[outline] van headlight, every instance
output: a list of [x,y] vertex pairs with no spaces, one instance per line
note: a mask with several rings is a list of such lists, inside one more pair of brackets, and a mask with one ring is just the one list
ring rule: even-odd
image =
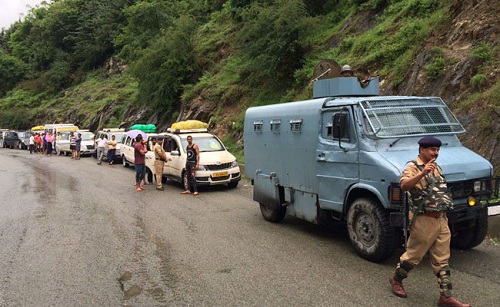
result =
[[476,192],[480,192],[481,190],[481,181],[474,181],[473,188],[475,193]]
[[200,164],[199,166],[198,164],[198,169],[196,170],[205,171],[206,170],[205,166]]
[[238,166],[238,162],[236,160],[231,163],[231,169],[233,167],[237,167]]

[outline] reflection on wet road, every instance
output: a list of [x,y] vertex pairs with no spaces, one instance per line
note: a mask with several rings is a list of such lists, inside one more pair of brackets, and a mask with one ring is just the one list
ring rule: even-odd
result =
[[[177,183],[168,181],[163,192],[155,190],[154,185],[147,185],[144,192],[135,192],[133,168],[116,165],[97,165],[93,158],[84,158],[78,161],[61,156],[30,155],[27,151],[0,149],[0,306],[291,306],[430,306],[436,304],[438,290],[427,259],[413,271],[405,286],[411,295],[404,300],[395,297],[389,292],[387,280],[399,256],[399,252],[385,263],[376,264],[360,259],[353,251],[343,227],[327,229],[288,217],[282,224],[268,223],[261,217],[258,206],[252,199],[252,187],[244,181],[235,189],[220,187],[200,189],[200,196],[181,195],[182,187]],[[494,306],[500,299],[500,247],[489,241],[470,251],[453,250],[451,262],[455,288],[460,298],[477,306]]]

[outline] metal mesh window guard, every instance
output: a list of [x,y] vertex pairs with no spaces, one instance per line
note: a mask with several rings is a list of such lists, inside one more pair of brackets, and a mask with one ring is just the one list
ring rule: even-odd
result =
[[368,133],[377,137],[384,138],[414,135],[445,134],[456,134],[464,132],[465,130],[443,101],[436,96],[431,98],[413,98],[386,100],[367,100],[361,102],[361,106],[367,126]]

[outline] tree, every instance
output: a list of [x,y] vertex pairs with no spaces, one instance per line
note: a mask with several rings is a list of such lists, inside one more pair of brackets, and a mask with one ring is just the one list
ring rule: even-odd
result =
[[179,97],[182,87],[185,83],[189,82],[192,72],[196,70],[198,66],[197,56],[194,51],[194,39],[198,25],[192,17],[182,16],[175,23],[175,25],[151,46],[145,49],[142,56],[131,67],[132,73],[138,78],[139,82],[140,99],[145,101],[153,107],[168,112],[173,112],[179,104]]
[[28,70],[28,68],[22,61],[15,57],[7,54],[0,48],[0,95],[3,96],[6,92],[14,87],[17,83],[23,79]]
[[242,13],[243,20],[241,29],[237,37],[242,55],[245,59],[246,64],[242,69],[242,78],[252,86],[266,82],[286,84],[286,81],[293,80],[293,74],[296,69],[302,66],[304,52],[299,41],[301,20],[308,15],[302,0],[280,0],[276,4],[265,7],[254,3]]

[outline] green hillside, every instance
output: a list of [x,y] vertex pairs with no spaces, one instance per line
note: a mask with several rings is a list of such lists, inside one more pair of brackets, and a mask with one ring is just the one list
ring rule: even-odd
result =
[[57,122],[70,122],[92,130],[113,126],[129,127],[132,123],[155,123],[162,131],[176,120],[195,119],[209,122],[212,129],[228,143],[233,151],[241,152],[244,111],[251,106],[311,98],[311,78],[315,66],[320,60],[328,59],[353,66],[359,77],[378,76],[381,81],[381,93],[392,95],[434,95],[444,97],[469,132],[462,136],[464,143],[490,160],[499,169],[500,157],[496,150],[500,137],[500,107],[498,5],[455,0],[278,0],[142,0],[56,0],[32,9],[26,19],[3,30],[0,36],[0,128],[27,129],[35,125]]

